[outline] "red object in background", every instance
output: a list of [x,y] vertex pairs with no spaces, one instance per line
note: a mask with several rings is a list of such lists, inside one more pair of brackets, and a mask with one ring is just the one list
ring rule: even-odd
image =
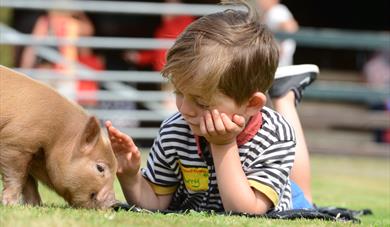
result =
[[[103,62],[102,59],[95,55],[91,54],[88,54],[84,55],[80,55],[78,58],[79,63],[80,63],[87,66],[92,69],[100,71],[104,69],[105,67]],[[99,90],[98,83],[95,81],[81,80],[77,82],[77,93],[84,92],[90,92],[95,93]],[[94,99],[79,99],[77,100],[79,104],[84,105],[97,105],[97,101],[95,97]]]
[[383,138],[382,138],[384,143],[390,144],[390,129],[386,129],[388,130],[385,130],[383,134]]
[[[184,31],[187,26],[195,20],[195,18],[191,16],[175,16],[171,17],[163,18],[162,23],[157,29],[154,36],[156,38],[174,38],[178,37],[181,32]],[[138,60],[137,64],[141,66],[151,65],[155,71],[161,71],[165,65],[166,49],[158,49],[160,50],[142,51],[138,52]]]
[[[390,128],[388,128],[384,130],[382,134],[382,141],[385,143],[390,144]],[[385,111],[389,114],[390,117],[390,99],[387,99],[384,105],[384,107]]]

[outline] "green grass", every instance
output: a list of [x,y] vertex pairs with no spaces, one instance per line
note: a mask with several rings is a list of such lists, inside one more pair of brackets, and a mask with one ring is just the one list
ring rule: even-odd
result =
[[[170,215],[126,212],[117,212],[75,209],[68,207],[64,201],[56,195],[45,188],[40,186],[40,191],[45,204],[41,207],[30,207],[24,206],[8,207],[0,206],[0,227],[17,226],[27,226],[31,227],[40,226],[122,226],[225,226],[328,226],[355,226],[351,223],[334,222],[317,220],[296,220],[292,221],[282,220],[272,220],[232,216],[209,215],[204,213],[191,213],[187,215],[174,214]],[[361,216],[362,226],[390,226],[390,166],[389,159],[363,158],[356,158],[341,156],[333,156],[313,155],[312,160],[313,184],[313,192],[316,204],[320,206],[336,206],[357,209],[371,208],[375,215]],[[117,198],[124,201],[118,182],[116,184]]]
[[[13,66],[13,47],[9,45],[0,45],[0,65],[8,66],[9,67]],[[0,21],[1,23],[10,24],[12,16],[12,12],[10,9],[6,8],[0,8]],[[1,33],[0,35],[1,37]]]

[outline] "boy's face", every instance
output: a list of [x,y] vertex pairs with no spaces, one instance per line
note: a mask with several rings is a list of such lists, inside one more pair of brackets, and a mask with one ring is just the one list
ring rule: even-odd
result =
[[202,94],[192,93],[181,93],[180,91],[176,91],[176,105],[179,111],[189,125],[192,131],[196,135],[201,135],[200,126],[201,117],[203,116],[207,110],[212,110],[217,109],[220,113],[224,113],[229,116],[230,119],[232,119],[233,115],[236,114],[243,116],[247,119],[249,117],[245,115],[245,106],[238,106],[233,99],[219,92],[213,96],[213,101],[207,101],[210,100],[202,96]]

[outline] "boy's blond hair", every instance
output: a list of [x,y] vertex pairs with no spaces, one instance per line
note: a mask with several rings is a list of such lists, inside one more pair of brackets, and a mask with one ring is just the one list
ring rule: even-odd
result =
[[176,89],[182,92],[196,91],[204,97],[208,97],[212,102],[212,96],[218,91],[232,98],[239,106],[246,101],[256,92],[266,92],[272,84],[274,76],[278,63],[278,47],[271,32],[264,25],[259,22],[257,12],[255,8],[244,1],[235,0],[227,3],[237,3],[244,4],[248,10],[248,12],[230,9],[225,11],[203,16],[188,26],[186,30],[179,36],[175,43],[169,50],[167,56],[167,63],[162,71],[162,75],[170,79]]

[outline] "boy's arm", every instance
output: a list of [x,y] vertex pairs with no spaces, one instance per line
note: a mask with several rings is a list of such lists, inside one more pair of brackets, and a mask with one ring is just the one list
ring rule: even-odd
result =
[[235,142],[227,145],[219,145],[211,144],[211,148],[217,177],[217,181],[219,190],[225,210],[230,211],[242,212],[254,214],[265,214],[273,205],[269,198],[262,193],[250,187],[248,180],[242,168],[237,145]]
[[162,210],[167,209],[170,203],[172,198],[172,194],[166,195],[156,195],[152,188],[145,178],[144,178],[139,171],[135,176],[131,177],[124,175],[117,174],[121,187],[127,202],[130,204],[133,204],[142,208],[154,210]]
[[168,208],[172,195],[168,195],[160,196],[155,193],[145,178],[143,178],[140,172],[141,155],[139,150],[131,138],[114,127],[110,121],[106,121],[105,125],[107,129],[112,148],[116,157],[118,165],[117,174],[118,179],[127,202],[138,206],[142,208],[155,210],[156,209],[162,210]]
[[216,110],[213,110],[206,113],[201,122],[200,128],[203,134],[210,144],[213,159],[216,171],[218,187],[225,210],[230,211],[242,212],[256,214],[265,214],[272,206],[272,202],[262,193],[256,190],[252,189],[242,167],[239,155],[238,146],[236,140],[237,135],[242,131],[245,126],[245,120],[242,116],[234,115],[231,120],[227,115]]

